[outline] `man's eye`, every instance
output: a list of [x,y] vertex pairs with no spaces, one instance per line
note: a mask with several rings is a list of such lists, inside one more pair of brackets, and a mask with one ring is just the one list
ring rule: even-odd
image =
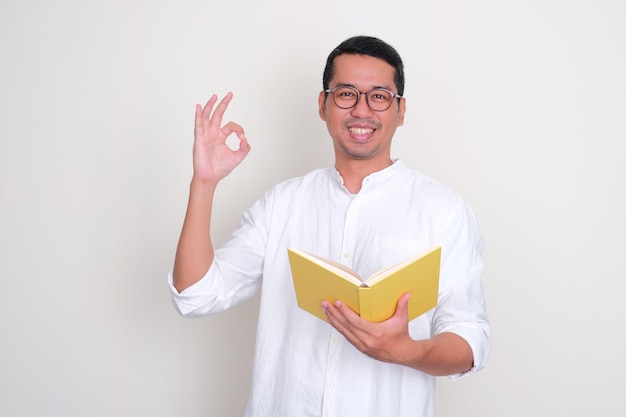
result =
[[386,92],[382,91],[375,91],[370,94],[370,98],[377,101],[385,101],[390,100],[391,96],[391,95]]

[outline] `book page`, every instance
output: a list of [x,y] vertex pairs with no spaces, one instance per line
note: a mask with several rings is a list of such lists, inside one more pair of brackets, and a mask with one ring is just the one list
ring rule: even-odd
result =
[[353,270],[346,266],[339,263],[316,255],[300,250],[291,249],[315,263],[322,266],[347,279],[354,282],[359,285],[367,283]]
[[431,247],[426,250],[408,258],[398,263],[393,264],[378,271],[373,274],[365,280],[363,282],[370,286],[374,284],[391,275],[397,271],[418,260],[427,256],[437,249],[437,247]]

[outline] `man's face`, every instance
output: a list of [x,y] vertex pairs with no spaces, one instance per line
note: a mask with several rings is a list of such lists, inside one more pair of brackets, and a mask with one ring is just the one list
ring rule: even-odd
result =
[[[403,125],[405,109],[405,99],[394,99],[389,109],[385,111],[374,111],[367,105],[365,95],[361,94],[356,106],[350,109],[339,108],[334,102],[331,93],[326,97],[325,93],[321,92],[319,98],[319,112],[321,119],[325,121],[329,132],[333,140],[337,163],[348,160],[369,160],[382,167],[387,166],[390,161],[390,153],[391,141],[397,127]],[[337,57],[334,62],[334,75],[329,84],[329,88],[345,85],[353,86],[362,93],[377,87],[385,88],[395,93],[398,92],[394,82],[394,68],[382,60],[370,56],[346,54]]]

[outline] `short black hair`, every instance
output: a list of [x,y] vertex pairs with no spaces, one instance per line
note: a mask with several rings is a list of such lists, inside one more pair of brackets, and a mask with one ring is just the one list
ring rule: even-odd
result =
[[404,66],[401,58],[397,50],[387,43],[375,37],[367,36],[354,36],[344,41],[329,54],[323,74],[323,90],[329,89],[329,84],[334,75],[334,62],[337,57],[344,54],[364,55],[374,57],[383,60],[393,67],[394,71],[394,82],[398,91],[398,95],[402,96],[404,93],[405,82],[404,73]]

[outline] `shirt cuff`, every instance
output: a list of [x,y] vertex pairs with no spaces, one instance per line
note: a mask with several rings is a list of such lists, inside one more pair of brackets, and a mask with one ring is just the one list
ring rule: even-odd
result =
[[207,308],[207,294],[211,294],[212,288],[216,284],[216,280],[211,278],[214,274],[213,268],[210,268],[204,276],[198,281],[180,292],[173,286],[173,269],[168,274],[168,283],[173,304],[178,313],[185,317],[200,317],[211,313]]
[[455,381],[465,378],[479,371],[485,367],[490,353],[490,338],[487,330],[479,326],[471,327],[457,327],[448,331],[461,337],[469,344],[473,354],[473,363],[472,368],[467,371],[450,375],[448,377],[450,380]]

